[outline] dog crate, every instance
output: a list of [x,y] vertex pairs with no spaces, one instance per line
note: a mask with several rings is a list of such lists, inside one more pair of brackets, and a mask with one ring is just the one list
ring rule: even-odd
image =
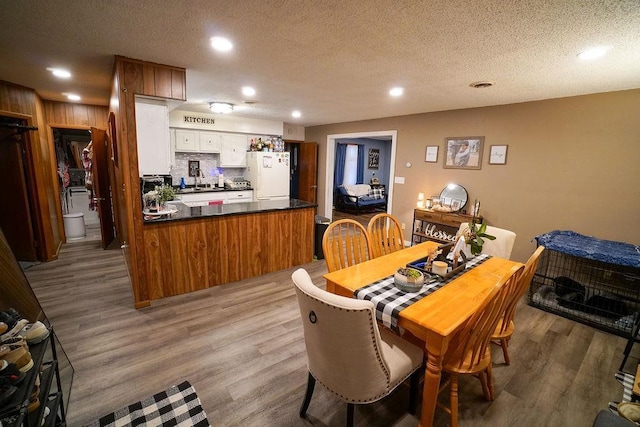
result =
[[546,246],[528,292],[530,305],[626,338],[631,336],[633,325],[640,321],[640,248],[636,245],[593,238],[570,231],[554,231],[536,237],[537,245]]

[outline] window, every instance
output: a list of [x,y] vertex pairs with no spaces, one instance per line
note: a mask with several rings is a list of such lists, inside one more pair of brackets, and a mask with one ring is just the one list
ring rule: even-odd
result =
[[348,185],[357,184],[358,155],[358,145],[348,144],[347,146],[344,173],[343,185]]

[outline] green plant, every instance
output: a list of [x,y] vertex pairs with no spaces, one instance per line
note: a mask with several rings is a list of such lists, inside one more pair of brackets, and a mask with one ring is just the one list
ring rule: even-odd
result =
[[174,189],[172,186],[166,185],[162,184],[164,185],[154,187],[156,192],[157,192],[159,201],[164,204],[167,201],[174,200],[176,194]]
[[409,278],[415,279],[419,278],[422,274],[421,272],[415,269],[409,268],[398,268],[398,273]]
[[497,238],[486,233],[487,224],[483,221],[479,226],[474,219],[470,224],[463,233],[465,237],[465,241],[470,247],[471,252],[473,255],[477,255],[481,253],[484,242],[484,239],[493,240]]

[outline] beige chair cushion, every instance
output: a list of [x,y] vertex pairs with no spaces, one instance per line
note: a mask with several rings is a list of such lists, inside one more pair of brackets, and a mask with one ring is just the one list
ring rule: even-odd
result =
[[315,379],[346,402],[353,403],[364,403],[376,401],[387,395],[400,383],[421,366],[423,357],[421,349],[386,331],[380,333],[375,317],[374,308],[372,302],[339,296],[325,291],[315,286],[304,269],[299,269],[292,274],[296,289],[303,323],[309,370]]
[[[495,240],[484,239],[484,243],[482,253],[502,258],[509,259],[510,258],[517,234],[511,231],[491,226],[487,226],[486,234],[496,236]],[[459,228],[457,235],[459,236],[470,225],[467,223],[462,223]]]

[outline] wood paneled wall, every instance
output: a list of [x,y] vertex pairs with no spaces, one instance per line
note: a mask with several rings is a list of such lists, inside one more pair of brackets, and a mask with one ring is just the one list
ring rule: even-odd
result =
[[52,181],[51,171],[55,166],[55,156],[53,162],[51,155],[52,151],[48,145],[42,108],[42,102],[34,90],[0,80],[0,114],[26,119],[29,125],[39,128],[23,134],[26,163],[29,184],[28,193],[31,202],[34,232],[36,236],[38,259],[44,261],[55,259],[61,242],[61,238],[57,225],[60,216],[56,209],[57,187],[56,181]]
[[122,179],[122,190],[120,208],[125,214],[125,234],[129,240],[122,241],[132,284],[135,306],[139,308],[149,305],[151,298],[145,258],[145,241],[142,214],[140,207],[140,195],[135,115],[135,95],[142,95],[186,101],[186,71],[182,68],[162,65],[116,56],[115,63],[112,100],[118,100],[110,107],[116,116],[118,148],[120,157],[119,175]]
[[146,224],[144,228],[146,271],[149,287],[149,296],[152,300],[207,288],[221,284],[238,281],[310,262],[313,258],[313,232],[315,208],[300,209],[208,218],[151,224]]
[[46,123],[52,127],[61,126],[67,127],[86,128],[94,127],[107,130],[108,111],[108,107],[104,106],[99,106],[50,101],[44,100],[43,104]]

